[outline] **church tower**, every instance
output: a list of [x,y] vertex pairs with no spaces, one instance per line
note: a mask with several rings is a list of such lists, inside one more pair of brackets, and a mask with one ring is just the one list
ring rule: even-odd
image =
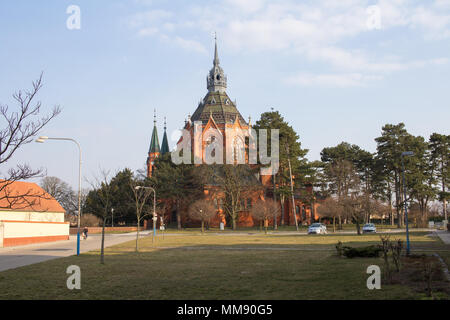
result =
[[[223,143],[223,157],[229,156],[232,158],[241,153],[235,151],[244,149],[245,145],[245,137],[242,133],[249,130],[249,126],[236,107],[236,101],[232,101],[226,92],[227,86],[227,78],[220,64],[217,43],[217,38],[215,42],[213,65],[206,78],[207,86],[208,91],[205,96],[199,103],[196,110],[189,119],[184,128],[190,131],[191,137],[194,137],[194,122],[201,123],[202,130],[201,145],[192,146],[192,152],[196,158],[201,157],[205,162],[205,148],[210,144],[217,139]],[[210,136],[209,129],[212,129],[219,133],[218,136]]]
[[169,148],[167,136],[166,129],[166,118],[164,118],[164,131],[162,143],[161,148],[161,155],[163,155],[169,152],[170,151]]
[[156,112],[155,110],[154,119],[154,125],[148,154],[147,163],[147,177],[151,177],[154,169],[154,164],[155,160],[160,154],[160,148],[157,130],[156,123]]
[[208,76],[207,77],[207,88],[209,92],[216,92],[225,93],[227,86],[227,78],[219,64],[220,63],[218,55],[217,43],[217,39],[215,42],[215,50],[213,63],[213,67],[210,71]]

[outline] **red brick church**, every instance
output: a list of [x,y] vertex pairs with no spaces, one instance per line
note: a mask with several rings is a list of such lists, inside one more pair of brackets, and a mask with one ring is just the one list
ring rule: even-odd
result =
[[[240,154],[237,150],[247,150],[248,142],[243,134],[251,128],[251,119],[245,120],[237,108],[236,102],[231,100],[226,91],[227,85],[227,77],[220,65],[216,41],[213,62],[213,66],[207,77],[207,93],[194,112],[186,121],[183,129],[189,132],[192,139],[197,138],[200,144],[192,143],[192,154],[201,156],[201,163],[205,163],[205,150],[219,135],[225,155],[236,161]],[[249,212],[252,205],[259,198],[264,200],[264,195],[271,197],[273,188],[271,175],[261,175],[257,178],[268,192],[253,194],[245,199],[241,199],[241,211],[238,218],[237,227],[258,225],[252,218]],[[150,178],[154,170],[154,162],[157,157],[169,151],[166,129],[166,123],[164,123],[164,133],[161,148],[159,144],[155,115],[154,126],[147,161],[147,174]],[[210,222],[210,226],[218,226],[220,222],[226,223],[225,214],[222,207],[224,195],[214,186],[207,186],[204,191],[206,196],[210,198],[216,206],[218,211],[217,218]],[[313,211],[310,204],[301,203],[299,192],[294,192],[295,210],[298,222],[304,224],[311,222],[311,213],[317,219],[315,214],[317,205],[313,204]],[[283,220],[286,225],[295,225],[294,211],[292,207],[292,201],[289,197],[284,204]],[[201,124],[200,137],[195,137],[194,123]],[[165,223],[171,223],[174,218],[172,214],[167,214]],[[188,218],[184,217],[183,225],[190,225]],[[248,164],[248,154],[245,153],[245,159],[240,160]],[[308,192],[312,192],[312,187],[307,187]],[[280,226],[281,215],[277,222]],[[216,132],[215,136],[210,132]]]

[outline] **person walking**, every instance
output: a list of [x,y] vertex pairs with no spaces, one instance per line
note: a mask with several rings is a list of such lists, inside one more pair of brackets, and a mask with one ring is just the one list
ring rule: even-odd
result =
[[83,234],[83,238],[86,240],[88,236],[88,228],[86,227],[84,227]]

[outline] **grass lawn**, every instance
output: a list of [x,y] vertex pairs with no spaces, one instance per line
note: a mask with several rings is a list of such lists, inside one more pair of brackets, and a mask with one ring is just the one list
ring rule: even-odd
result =
[[[220,236],[211,234],[199,235],[194,234],[159,237],[153,245],[151,236],[140,239],[140,253],[134,253],[134,240],[106,249],[105,264],[101,266],[98,251],[54,260],[6,271],[0,273],[0,299],[270,299],[419,299],[425,296],[408,286],[382,284],[382,290],[367,290],[366,283],[368,276],[366,270],[369,265],[383,266],[382,258],[360,258],[350,259],[337,257],[334,246],[339,239],[347,245],[360,246],[379,243],[379,235],[266,235],[262,234],[246,235],[229,234]],[[412,249],[416,252],[435,252],[448,254],[450,246],[443,244],[439,239],[414,231],[411,235]],[[73,264],[81,267],[81,290],[69,290],[66,286],[66,268]],[[392,234],[391,239],[405,238],[404,234]]]

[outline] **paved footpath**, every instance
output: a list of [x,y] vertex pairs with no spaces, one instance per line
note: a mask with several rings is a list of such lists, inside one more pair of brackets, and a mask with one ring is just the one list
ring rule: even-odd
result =
[[[23,246],[0,248],[0,272],[6,270],[41,262],[57,258],[70,256],[76,254],[76,235],[74,236],[70,236],[69,240],[46,243],[34,244]],[[101,234],[90,234],[86,240],[81,239],[80,250],[81,253],[100,249],[101,243]],[[136,232],[131,233],[119,234],[105,234],[105,247],[111,246],[135,239],[136,237]],[[140,231],[140,237],[145,236],[150,234],[150,231]]]
[[437,230],[436,233],[445,244],[450,244],[450,233],[449,231],[441,230]]

